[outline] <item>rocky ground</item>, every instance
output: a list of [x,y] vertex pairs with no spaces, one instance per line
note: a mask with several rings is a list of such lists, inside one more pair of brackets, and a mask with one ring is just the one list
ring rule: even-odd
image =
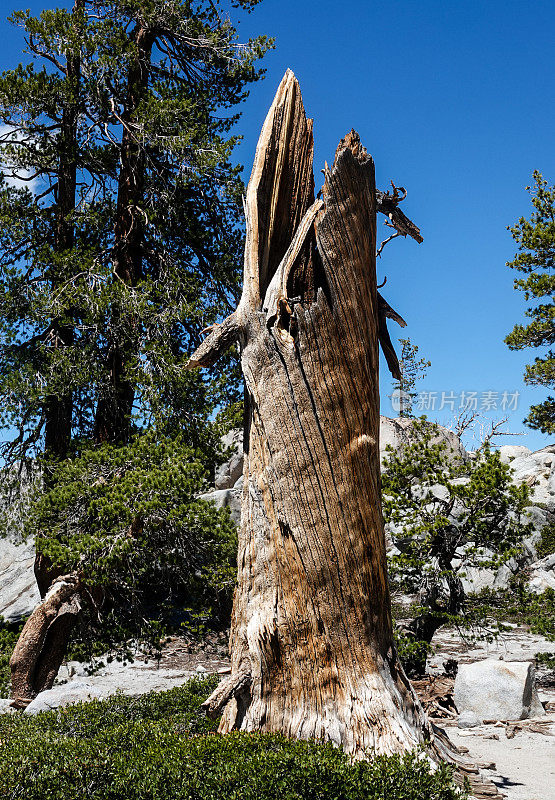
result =
[[[508,800],[553,800],[555,796],[555,673],[538,669],[536,689],[546,714],[524,720],[497,720],[466,729],[458,727],[457,717],[438,720],[454,743],[462,749],[467,749],[469,758],[476,763],[487,764],[493,767],[484,771]],[[535,653],[553,651],[554,645],[540,636],[530,634],[526,628],[514,626],[510,632],[502,634],[493,642],[468,643],[454,630],[439,630],[434,639],[435,652],[429,660],[429,672],[437,674],[443,671],[444,662],[455,658],[459,664],[483,663],[487,660],[495,659],[509,663],[533,662]]]

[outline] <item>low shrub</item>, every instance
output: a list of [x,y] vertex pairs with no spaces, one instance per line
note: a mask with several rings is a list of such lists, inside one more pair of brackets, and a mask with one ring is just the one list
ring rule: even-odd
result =
[[542,528],[540,541],[537,545],[537,554],[540,559],[552,554],[555,553],[555,523],[549,523]]
[[207,720],[199,706],[215,684],[215,680],[193,680],[181,688],[136,699],[117,697],[38,715],[0,716],[0,796],[28,800],[203,800],[373,800],[461,800],[467,795],[455,788],[449,768],[442,766],[433,773],[427,761],[416,754],[376,758],[370,761],[353,763],[342,751],[328,744],[290,740],[281,736],[235,733],[225,736],[214,735],[215,723]]
[[426,660],[428,656],[433,650],[432,646],[427,642],[418,639],[406,634],[408,633],[397,625],[394,629],[394,635],[397,654],[401,662],[406,675],[410,678],[416,678],[421,676],[425,670]]
[[23,625],[15,626],[9,626],[0,616],[0,698],[8,697],[11,676],[9,661]]

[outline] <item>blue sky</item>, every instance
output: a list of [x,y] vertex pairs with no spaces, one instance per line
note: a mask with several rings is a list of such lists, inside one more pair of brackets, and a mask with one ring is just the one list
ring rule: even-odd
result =
[[[484,414],[486,420],[505,416],[500,407],[504,392],[519,393],[517,410],[510,414],[509,429],[527,435],[500,440],[539,449],[552,441],[521,424],[530,404],[546,397],[546,389],[526,387],[522,379],[524,364],[533,358],[533,352],[510,352],[502,340],[516,322],[523,320],[524,298],[512,289],[513,273],[505,265],[516,249],[506,227],[531,209],[525,189],[535,168],[555,182],[553,41],[555,36],[555,3],[543,1],[490,0],[485,2],[438,0],[339,3],[326,0],[265,0],[239,27],[242,39],[262,32],[276,37],[276,49],[266,57],[267,78],[253,88],[238,129],[245,136],[237,154],[248,176],[260,127],[285,68],[292,68],[300,82],[307,114],[315,119],[315,162],[317,187],[324,160],[331,161],[339,139],[354,126],[375,161],[378,187],[386,188],[390,180],[409,189],[403,209],[421,228],[425,242],[398,239],[387,245],[377,271],[388,279],[383,296],[409,323],[403,332],[390,322],[391,335],[408,335],[433,364],[420,390],[437,393],[436,409],[427,411],[428,416],[447,423],[453,414],[448,406],[439,412],[443,391],[459,405],[461,392],[476,392],[480,407],[487,391],[499,407]],[[2,21],[1,69],[8,68],[19,59],[20,35]],[[394,416],[390,402],[391,385],[385,365],[382,371],[382,413]],[[25,0],[20,5],[36,11],[51,3]],[[8,13],[11,3],[4,1],[1,8]]]

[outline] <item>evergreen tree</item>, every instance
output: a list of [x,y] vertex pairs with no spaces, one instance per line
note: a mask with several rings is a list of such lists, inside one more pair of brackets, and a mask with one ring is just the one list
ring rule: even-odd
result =
[[214,624],[227,624],[235,580],[237,541],[235,526],[226,511],[196,498],[208,488],[206,471],[199,453],[183,443],[182,437],[161,437],[157,431],[150,431],[123,445],[104,444],[57,464],[51,489],[39,493],[25,521],[29,533],[39,531],[38,547],[60,575],[76,574],[83,586],[90,587],[89,602],[84,605],[77,634],[83,651],[98,650],[99,641],[104,651],[110,647],[121,649],[130,638],[156,645],[167,626],[190,621],[195,614]]
[[[460,622],[466,606],[466,594],[462,580],[468,568],[495,568],[517,553],[523,539],[532,530],[524,512],[529,500],[529,488],[524,484],[516,486],[511,483],[511,470],[487,444],[470,459],[464,459],[437,437],[437,426],[430,422],[417,420],[413,425],[411,442],[398,451],[391,449],[382,474],[383,512],[395,547],[389,553],[389,576],[394,589],[416,596],[419,611],[407,628],[413,640],[429,644],[436,630],[444,624]],[[411,667],[416,672],[424,670],[426,647],[413,652],[417,657]]]
[[[248,85],[263,74],[253,66],[270,44],[263,36],[240,46],[236,31],[218,2],[165,0],[75,0],[71,9],[44,10],[38,18],[19,11],[11,19],[23,28],[30,61],[0,75],[0,120],[4,126],[0,144],[0,389],[3,429],[16,432],[3,449],[7,463],[40,457],[44,484],[30,510],[27,528],[38,534],[37,580],[42,594],[56,585],[23,630],[12,663],[15,693],[26,699],[53,681],[76,616],[101,600],[121,613],[125,585],[148,604],[157,585],[162,594],[192,585],[188,576],[201,557],[226,551],[231,529],[225,517],[192,500],[202,490],[219,446],[214,410],[240,397],[233,353],[215,381],[183,370],[189,352],[200,343],[201,332],[236,304],[242,256],[241,170],[232,164],[236,107],[247,95]],[[183,524],[179,530],[143,492],[155,485],[138,469],[137,452],[157,476],[156,448],[174,453],[175,462],[164,461],[167,477],[166,508],[180,508]],[[164,585],[152,563],[169,556]],[[169,479],[176,468],[194,476],[187,482]],[[250,11],[259,0],[238,0],[231,5]],[[188,565],[172,554],[197,552]],[[224,540],[225,547],[207,547],[210,537]],[[98,465],[98,480],[89,475],[91,462]],[[103,580],[91,567],[103,563]],[[86,493],[92,480],[95,498]]]
[[[555,388],[555,353],[553,347],[555,340],[555,305],[552,300],[555,290],[555,276],[552,271],[555,264],[555,186],[550,187],[539,171],[533,171],[534,185],[526,188],[531,194],[533,210],[529,220],[523,217],[509,229],[518,246],[518,251],[513,260],[506,263],[509,267],[523,273],[527,277],[515,279],[514,288],[523,292],[526,301],[534,301],[524,314],[530,321],[527,325],[517,324],[505,340],[510,349],[517,350],[528,348],[548,348],[541,356],[537,356],[532,364],[527,365],[524,377],[526,384],[546,386],[551,389]],[[548,433],[555,433],[555,397],[550,395],[546,400],[532,407],[525,422],[532,428]]]
[[[180,0],[76,1],[72,10],[44,11],[38,19],[20,11],[11,18],[24,29],[31,61],[0,76],[0,118],[6,128],[0,146],[4,178],[0,192],[0,393],[3,399],[2,424],[19,432],[5,449],[5,457],[18,459],[44,451],[63,456],[73,438],[126,442],[133,430],[133,420],[164,416],[187,427],[196,445],[212,408],[221,401],[224,380],[210,384],[180,370],[186,353],[198,344],[200,331],[228,310],[237,295],[241,244],[239,169],[229,161],[237,138],[229,133],[237,118],[232,108],[246,97],[246,85],[260,76],[252,64],[267,46],[264,38],[239,47],[235,30],[212,2],[192,4]],[[27,189],[13,184],[13,176],[29,183]],[[244,0],[237,4],[248,9],[255,4]]]
[[394,380],[394,392],[399,396],[399,417],[411,417],[413,409],[414,402],[417,396],[415,389],[417,382],[425,377],[428,369],[431,365],[431,362],[425,359],[418,359],[417,356],[419,348],[411,342],[410,338],[400,338],[399,342],[401,345],[401,355],[399,361],[399,365],[400,379]]

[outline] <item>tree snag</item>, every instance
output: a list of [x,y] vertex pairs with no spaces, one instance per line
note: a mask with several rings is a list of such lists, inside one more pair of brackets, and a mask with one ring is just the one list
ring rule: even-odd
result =
[[[189,367],[210,366],[232,341],[239,340],[247,396],[244,481],[238,560],[238,586],[235,594],[230,646],[233,670],[204,705],[211,714],[223,713],[219,732],[235,729],[283,733],[290,736],[331,740],[358,757],[370,749],[382,754],[403,751],[437,738],[397,660],[393,640],[380,493],[378,361],[378,340],[388,316],[399,317],[376,293],[376,193],[373,162],[353,130],[339,145],[332,169],[326,166],[323,199],[314,201],[312,122],[306,119],[297,80],[289,70],[281,83],[260,135],[245,204],[247,229],[243,294],[235,314],[214,329],[190,360]],[[389,198],[388,213],[393,222],[397,198]]]
[[72,573],[56,579],[41,602],[36,607],[23,627],[10,660],[12,707],[25,708],[38,693],[52,687],[65,654],[70,634],[82,608],[82,587],[78,577]]
[[260,136],[246,198],[246,235],[243,294],[235,312],[211,333],[190,359],[189,367],[211,366],[232,341],[239,341],[246,390],[244,482],[238,556],[238,585],[235,593],[230,642],[232,671],[205,703],[208,714],[222,713],[220,733],[241,729],[332,741],[356,757],[407,751],[424,743],[432,756],[456,763],[460,773],[470,774],[476,796],[495,796],[495,786],[483,784],[475,767],[464,762],[446,736],[429,722],[398,660],[394,646],[381,503],[379,451],[378,343],[383,342],[391,371],[399,368],[385,325],[388,317],[403,325],[404,321],[376,292],[376,212],[382,210],[396,229],[421,241],[420,230],[397,209],[401,195],[376,192],[373,162],[353,130],[340,143],[331,169],[326,166],[322,200],[314,200],[312,165],[312,122],[306,119],[297,79],[289,70],[282,80]]

